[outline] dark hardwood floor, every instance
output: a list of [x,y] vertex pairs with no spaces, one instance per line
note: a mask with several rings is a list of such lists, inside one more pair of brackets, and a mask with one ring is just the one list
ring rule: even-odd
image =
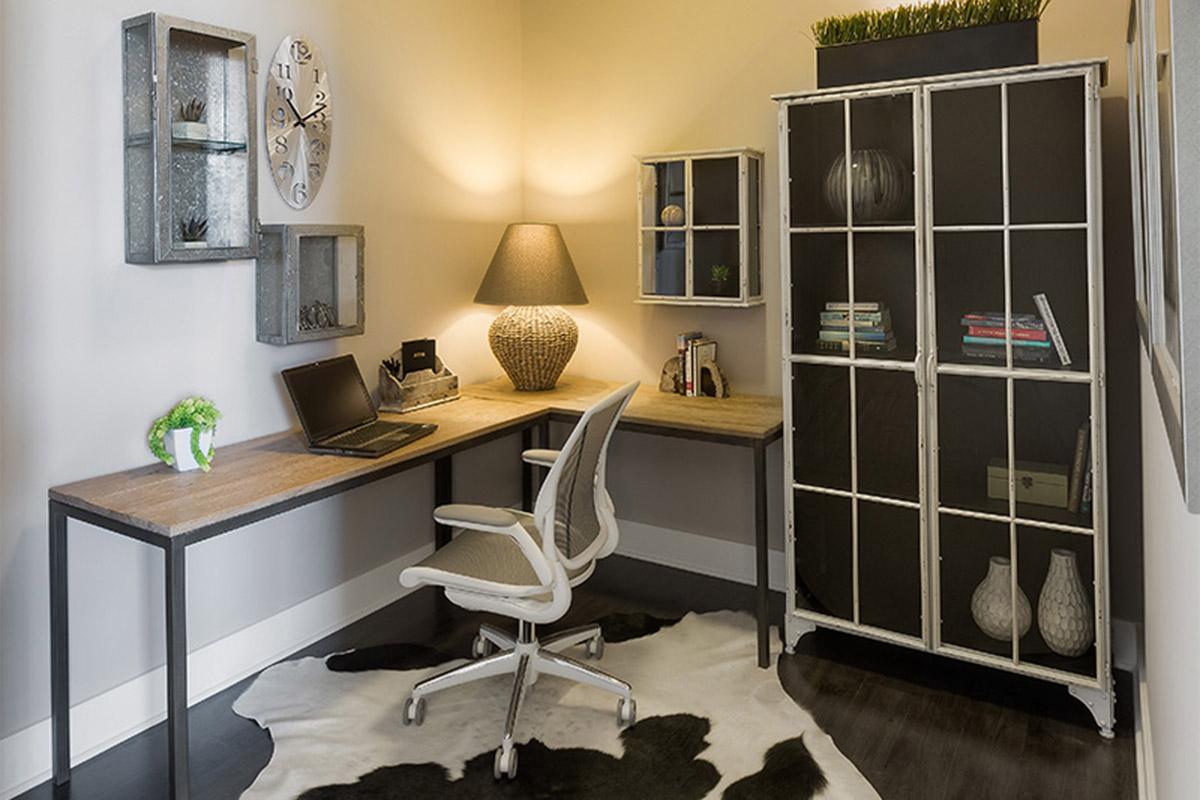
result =
[[[780,658],[779,675],[789,694],[803,705],[884,798],[1038,798],[1102,800],[1137,796],[1133,735],[1129,717],[1131,676],[1119,673],[1117,738],[1103,741],[1084,708],[1061,688],[971,665],[822,630],[803,639],[795,656]],[[571,613],[553,628],[582,624],[614,611],[642,611],[662,615],[727,608],[751,610],[754,598],[750,587],[614,556],[601,563],[592,579],[577,591]],[[270,760],[273,746],[269,734],[231,711],[231,703],[253,681],[251,677],[192,708],[190,718],[193,798],[236,798]],[[167,796],[165,726],[157,725],[75,768],[71,783],[55,790],[48,781],[20,796],[17,800],[153,800]],[[292,655],[296,657],[401,641],[423,642],[466,655],[475,626],[484,617],[455,610],[425,588]],[[775,596],[775,617],[782,617],[782,596]]]

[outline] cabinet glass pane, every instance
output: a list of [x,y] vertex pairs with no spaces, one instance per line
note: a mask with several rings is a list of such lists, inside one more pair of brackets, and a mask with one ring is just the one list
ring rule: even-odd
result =
[[935,91],[930,95],[933,225],[999,224],[1003,223],[1003,173],[1001,103],[999,85],[973,88]]
[[796,490],[794,499],[796,598],[797,607],[847,619],[853,619],[851,498]]
[[[1014,446],[1016,462],[1017,513],[1019,517],[1087,527],[1091,527],[1090,447],[1091,446],[1089,385],[1019,380],[1014,382]],[[1007,500],[1007,486],[996,486],[996,493]]]
[[1005,379],[974,377],[942,374],[937,377],[937,419],[939,502],[941,506],[1008,515],[1008,502],[1002,497],[989,497],[989,469],[1007,470],[1007,392]]
[[248,163],[246,151],[217,152],[173,146],[171,152],[170,189],[172,217],[172,247],[178,249],[248,247],[250,243],[249,201],[246,189],[248,178]]
[[[855,319],[856,358],[884,358],[911,361],[915,358],[917,338],[915,256],[915,233],[854,233],[854,259],[855,303],[877,303],[880,309],[859,311]],[[848,324],[848,320],[827,320],[825,327]]]
[[[1014,605],[1012,601],[1010,538],[1008,524],[951,515],[941,514],[938,522],[940,621],[942,643],[1003,656],[1011,656],[1012,620]],[[1018,601],[1018,618],[1030,619],[1033,612]]]
[[357,273],[358,262],[357,251],[358,239],[353,236],[301,236],[299,240],[298,277],[298,291],[300,307],[298,311],[298,330],[305,331],[352,326],[359,324]]
[[912,372],[858,368],[856,374],[857,447],[858,490],[863,493],[913,501],[919,500],[918,468],[918,417],[916,384]]
[[685,222],[686,199],[685,162],[680,160],[643,165],[641,169],[642,191],[642,227],[682,227]]
[[858,506],[859,591],[860,622],[915,637],[922,637],[920,542],[920,523],[918,510],[859,500]]
[[[913,125],[912,94],[870,97],[852,100],[850,104],[851,124],[851,198],[852,221],[855,226],[886,224],[912,224],[914,219],[913,174]],[[831,184],[825,190],[841,198],[845,193],[845,187]]]
[[724,158],[698,158],[693,160],[693,225],[739,225],[739,205],[738,156]]
[[1012,83],[1008,87],[1009,169],[1010,177],[1010,218],[1013,223],[1048,223],[1085,222],[1087,217],[1086,191],[1084,78],[1080,77]]
[[939,232],[934,234],[937,358],[940,363],[963,363],[1003,367],[1006,363],[1004,331],[1005,290],[1004,281],[1004,234],[999,231],[982,232]]
[[850,490],[850,424],[849,417],[850,399],[848,370],[840,366],[794,364],[793,370],[794,478],[798,483],[846,490]]
[[740,255],[739,234],[738,230],[695,230],[693,234],[693,295],[700,297],[737,298],[740,292]]
[[762,294],[761,280],[761,259],[760,248],[761,242],[760,191],[759,161],[755,158],[747,158],[747,192],[748,212],[747,217],[749,229],[747,266],[748,274],[748,291],[751,298]]
[[686,292],[686,232],[681,231],[643,231],[642,236],[642,280],[643,292],[649,295],[684,296]]
[[828,181],[844,181],[845,125],[844,102],[839,101],[794,105],[789,107],[789,161],[791,174],[789,219],[791,227],[829,226],[844,225],[846,221],[845,189],[838,194],[826,193]]
[[1096,673],[1095,628],[1095,599],[1093,542],[1091,537],[1018,525],[1018,580],[1033,609],[1033,622],[1028,633],[1020,640],[1020,661],[1094,677]]
[[[845,303],[848,298],[847,238],[843,233],[820,233],[816,234],[795,234],[791,235],[792,285],[792,347],[794,353],[820,353],[826,355],[844,356],[848,354],[848,342],[835,331],[823,331],[822,314],[826,312],[826,303],[833,302]],[[838,312],[829,311],[825,321],[836,321],[839,316]]]
[[[1042,328],[1047,331],[1052,327],[1041,315],[1034,298],[1038,294],[1044,294],[1071,363],[1067,369],[1084,372],[1089,370],[1089,340],[1087,231],[1078,230],[1018,230],[1010,232],[1013,313],[1026,313],[1042,323]],[[1062,359],[1052,340],[1052,333],[1041,334],[1046,341],[1036,342],[1041,347],[1024,347],[1019,349],[1034,351],[1037,355],[1018,365],[1035,368],[1062,369]]]

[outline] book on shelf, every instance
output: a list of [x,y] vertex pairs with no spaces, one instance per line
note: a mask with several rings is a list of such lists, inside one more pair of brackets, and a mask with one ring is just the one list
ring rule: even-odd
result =
[[1061,364],[1065,367],[1070,366],[1072,361],[1045,293],[1038,293],[1033,296],[1035,304],[1058,354]]
[[[867,341],[855,340],[856,353],[872,353],[891,352],[895,350],[897,345],[894,337],[881,341]],[[817,351],[847,353],[850,348],[849,338],[840,340],[819,339],[816,343]]]
[[691,343],[704,335],[699,331],[688,331],[677,334],[676,341],[677,353],[680,359],[680,367],[682,387],[684,395],[691,396],[694,389],[691,378],[692,374],[692,352]]
[[[990,337],[982,337],[967,335],[962,336],[963,344],[969,344],[999,348],[1003,350],[1005,346],[1005,341],[1003,338],[997,339]],[[1037,341],[1012,339],[1012,343],[1014,349],[1021,348],[1039,348],[1050,349],[1050,343],[1043,341]]]
[[704,396],[702,366],[707,363],[712,363],[716,361],[717,342],[713,339],[702,339],[691,340],[689,349],[691,366],[689,376],[689,382],[692,388],[689,396]]
[[1089,422],[1084,422],[1075,433],[1075,455],[1070,466],[1070,485],[1067,490],[1067,511],[1074,513],[1079,513],[1081,501],[1084,497],[1084,476],[1086,469],[1087,454],[1088,448],[1087,434],[1091,432],[1092,427]]
[[[967,335],[973,337],[1005,339],[1005,328],[1001,326],[988,326],[973,324],[967,327]],[[1016,340],[1034,341],[1043,342],[1047,341],[1047,334],[1045,330],[1038,330],[1030,328],[1011,328],[1011,339]]]
[[[865,341],[884,341],[893,337],[891,331],[883,330],[864,330],[855,328],[854,336],[855,340],[860,342]],[[819,339],[826,341],[837,341],[848,340],[851,333],[847,330],[823,330],[819,332]]]
[[[881,303],[874,301],[854,302],[854,312],[877,312],[881,310]],[[843,301],[831,301],[825,303],[825,311],[841,311],[846,312],[850,311],[850,306],[849,302]]]
[[[977,344],[965,342],[961,345],[963,355],[968,358],[1003,365],[1007,363],[1005,348],[1003,344]],[[1050,363],[1051,352],[1049,348],[1023,348],[1013,347],[1013,363],[1042,365]]]
[[[889,328],[892,322],[889,310],[885,308],[879,311],[862,311],[853,313],[856,330],[865,327],[874,327]],[[848,328],[850,319],[850,311],[821,311],[820,316],[821,327]]]
[[1085,473],[1080,508],[1080,513],[1087,514],[1091,514],[1093,503],[1093,471],[1090,457],[1089,456]]

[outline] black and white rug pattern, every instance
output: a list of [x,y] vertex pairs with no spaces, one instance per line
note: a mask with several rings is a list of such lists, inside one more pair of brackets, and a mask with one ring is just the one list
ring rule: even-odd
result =
[[622,731],[616,724],[616,701],[605,692],[542,675],[525,699],[518,727],[519,773],[514,782],[492,780],[492,759],[502,731],[512,678],[493,678],[430,696],[423,726],[404,727],[400,708],[414,683],[460,662],[425,646],[401,644],[281,663],[266,670],[234,704],[234,711],[268,729],[274,740],[274,757],[242,797],[247,800],[301,797],[305,800],[401,800],[433,798],[573,798],[630,800],[634,798],[754,800],[879,797],[808,713],[783,692],[775,670],[756,668],[754,618],[738,613],[689,614],[678,622],[641,615],[613,615],[602,620],[607,643],[601,668],[632,683],[638,703],[638,723]]

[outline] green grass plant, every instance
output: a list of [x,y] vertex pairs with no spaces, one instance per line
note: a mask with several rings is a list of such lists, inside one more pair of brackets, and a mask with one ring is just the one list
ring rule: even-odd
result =
[[870,10],[848,15],[828,17],[813,23],[812,30],[817,45],[821,47],[902,37],[969,27],[1039,18],[1051,0],[944,0],[921,5],[903,5],[880,11]]

